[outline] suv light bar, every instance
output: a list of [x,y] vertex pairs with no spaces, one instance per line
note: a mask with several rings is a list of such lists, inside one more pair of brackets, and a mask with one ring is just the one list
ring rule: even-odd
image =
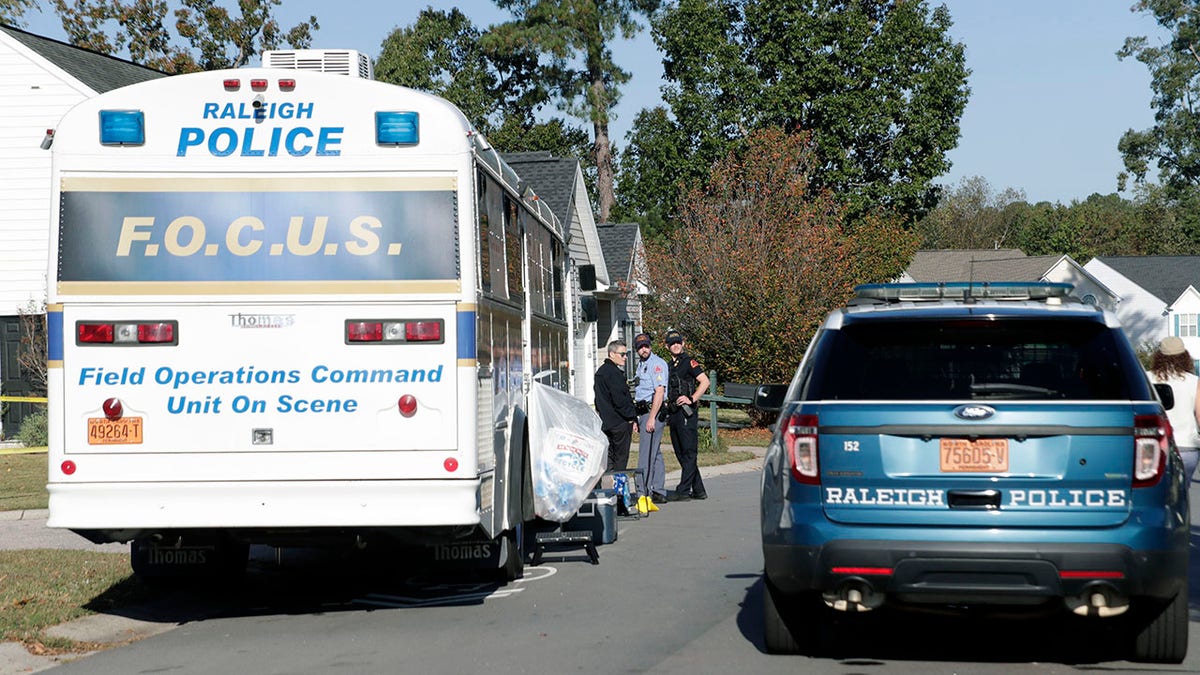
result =
[[1074,288],[1072,284],[1052,282],[946,282],[942,283],[908,283],[870,284],[855,286],[857,298],[891,301],[923,301],[949,299],[1041,300],[1068,297]]

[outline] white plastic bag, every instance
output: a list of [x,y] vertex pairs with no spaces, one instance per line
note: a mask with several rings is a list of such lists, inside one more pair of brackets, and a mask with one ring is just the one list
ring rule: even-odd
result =
[[607,440],[602,430],[599,417],[586,403],[566,393],[543,384],[533,383],[530,390],[529,403],[529,425],[531,462],[535,512],[539,517],[556,522],[566,522],[577,512],[604,471],[607,463]]

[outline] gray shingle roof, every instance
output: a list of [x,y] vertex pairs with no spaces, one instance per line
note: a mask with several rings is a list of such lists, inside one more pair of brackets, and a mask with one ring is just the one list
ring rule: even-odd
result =
[[501,153],[502,159],[512,167],[523,180],[528,182],[538,196],[545,202],[564,225],[568,227],[571,220],[571,211],[573,204],[576,173],[579,161],[575,159],[554,157],[549,151],[533,152]]
[[1165,303],[1173,303],[1189,286],[1194,286],[1200,291],[1200,256],[1097,256],[1099,260],[1146,290]]
[[98,93],[102,93],[127,85],[166,76],[166,74],[125,60],[101,54],[52,39],[26,32],[8,25],[0,24],[0,30],[74,77]]
[[596,229],[600,242],[609,276],[614,282],[629,279],[634,246],[638,230],[638,223],[596,223]]
[[1062,256],[1061,255],[1027,256],[1019,249],[980,249],[976,250],[926,250],[917,252],[907,271],[914,281],[921,282],[979,281],[1039,281]]

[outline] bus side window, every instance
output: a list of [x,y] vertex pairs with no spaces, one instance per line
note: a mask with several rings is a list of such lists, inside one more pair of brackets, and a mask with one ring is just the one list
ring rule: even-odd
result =
[[522,276],[522,226],[519,205],[505,194],[504,198],[505,224],[505,245],[509,298],[515,302],[523,305],[524,286]]
[[486,175],[480,170],[477,174],[477,190],[476,209],[478,220],[477,227],[478,233],[479,267],[477,271],[479,276],[480,290],[487,295],[492,292],[492,284],[490,258],[490,220],[487,208],[487,198],[489,187]]
[[488,223],[488,238],[490,269],[484,273],[490,276],[492,293],[496,298],[508,298],[508,293],[505,272],[505,250],[504,213],[503,209],[504,199],[503,191],[497,183],[489,177],[486,201],[486,207]]
[[560,319],[565,319],[564,305],[563,300],[563,291],[562,246],[560,242],[556,239],[552,241],[550,266],[551,264],[553,303],[553,317]]

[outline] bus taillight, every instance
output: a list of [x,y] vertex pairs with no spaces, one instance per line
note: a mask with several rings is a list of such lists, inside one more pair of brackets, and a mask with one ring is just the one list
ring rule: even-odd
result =
[[406,323],[405,328],[405,340],[412,342],[427,342],[431,341],[438,342],[442,339],[440,321],[416,321]]
[[79,323],[77,326],[77,339],[79,343],[112,343],[114,340],[114,325],[101,323]]
[[235,91],[240,89],[240,79],[229,78],[231,79],[224,79],[223,82],[224,87],[226,90]]
[[77,322],[77,344],[157,345],[173,345],[178,343],[177,322],[173,321],[163,322],[143,322],[135,323],[113,322]]
[[137,325],[137,335],[139,343],[169,343],[174,341],[174,323],[146,323]]
[[357,322],[347,322],[346,327],[346,338],[348,342],[378,342],[383,340],[383,322],[377,322],[359,321]]
[[395,319],[386,320],[346,320],[345,325],[345,340],[347,344],[358,343],[376,343],[393,344],[416,343],[443,343],[443,319],[417,319],[413,320]]
[[265,91],[267,87],[267,79],[256,79],[250,79],[250,86],[253,91]]
[[294,91],[296,84],[296,79],[281,79],[278,81],[278,85],[281,91]]

